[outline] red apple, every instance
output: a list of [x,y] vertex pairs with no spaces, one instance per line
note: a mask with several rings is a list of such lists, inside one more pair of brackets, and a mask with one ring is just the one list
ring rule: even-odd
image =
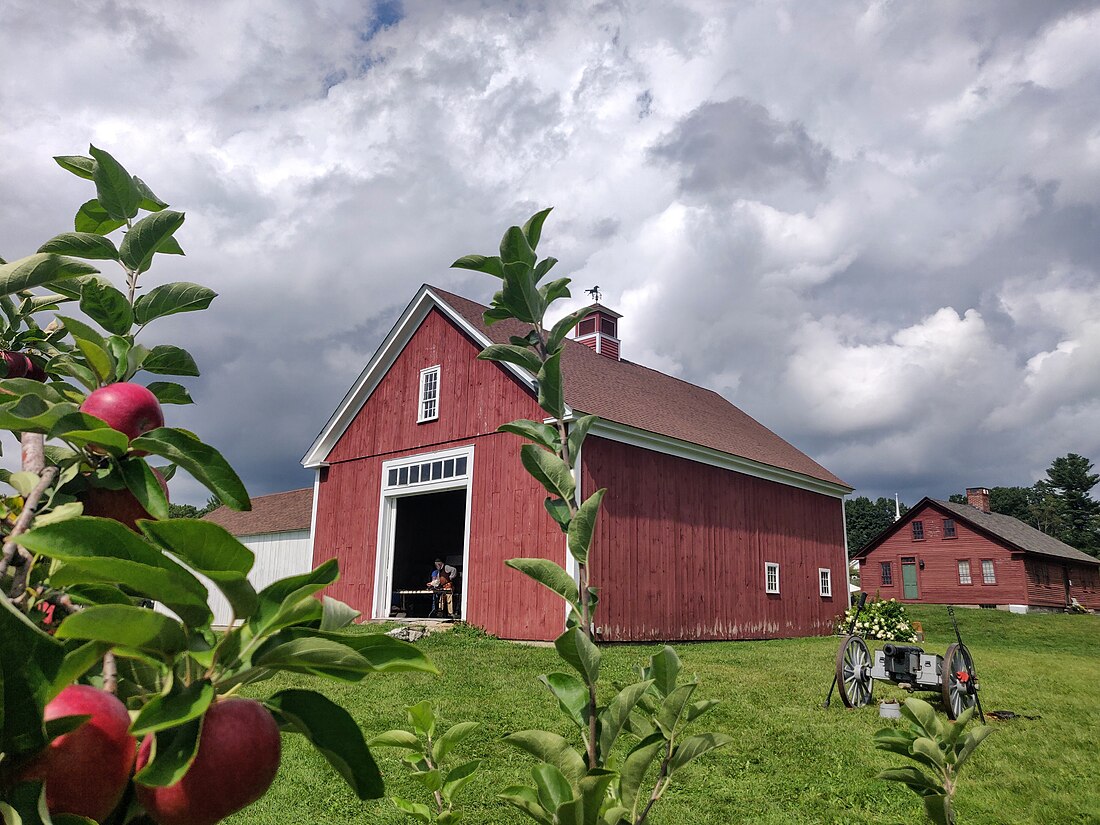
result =
[[53,740],[44,752],[22,776],[27,779],[45,780],[47,810],[55,815],[64,813],[87,817],[98,822],[106,818],[119,802],[128,783],[138,744],[129,733],[130,717],[123,703],[116,696],[86,685],[70,685],[62,690],[45,708],[44,719],[48,721],[64,716],[87,715],[91,717],[75,729]]
[[132,440],[145,433],[164,425],[164,419],[160,404],[155,395],[142,385],[126,382],[119,382],[94,390],[80,406],[80,411],[93,415],[107,423],[110,427],[123,433]]
[[27,356],[27,369],[25,377],[31,380],[39,381],[44,383],[48,380],[48,376],[44,369],[37,363]]
[[[197,754],[190,768],[176,784],[166,787],[136,786],[138,800],[158,825],[212,825],[261,798],[274,780],[280,760],[280,737],[278,727],[271,714],[257,700],[231,698],[214,703],[205,715]],[[148,762],[153,738],[148,736],[141,745],[137,760],[138,771]]]
[[18,352],[4,351],[0,351],[0,371],[3,371],[2,378],[20,378],[26,376],[32,363],[24,354]]
[[[85,490],[77,494],[77,498],[83,503],[83,515],[108,518],[118,521],[136,532],[140,532],[137,527],[136,520],[153,518],[140,503],[130,490],[126,488],[116,489],[88,486]],[[151,468],[166,497],[169,498],[168,486],[162,474],[155,468]]]

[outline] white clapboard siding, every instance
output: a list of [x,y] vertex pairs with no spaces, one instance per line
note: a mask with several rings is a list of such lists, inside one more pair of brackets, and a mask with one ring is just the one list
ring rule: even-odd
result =
[[[238,540],[250,548],[255,555],[255,561],[248,578],[257,591],[278,579],[307,572],[312,568],[312,562],[309,529],[248,536],[237,536]],[[214,614],[214,626],[226,626],[232,621],[232,610],[224,596],[209,581],[203,580],[210,592],[209,603]]]

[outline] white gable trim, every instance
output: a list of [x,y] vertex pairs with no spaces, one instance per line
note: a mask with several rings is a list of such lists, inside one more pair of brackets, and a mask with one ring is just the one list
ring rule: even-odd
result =
[[[494,342],[473,326],[427,286],[423,285],[407,307],[317,437],[301,461],[302,465],[308,468],[324,466],[328,454],[346,431],[431,310],[437,308],[456,324],[482,348]],[[510,371],[533,392],[537,391],[535,378],[526,370],[514,364],[502,363],[503,367]]]
[[829,496],[842,499],[853,489],[844,486],[818,479],[799,473],[659,434],[631,427],[604,419],[599,419],[589,430],[590,435],[596,436],[676,457],[694,461]]

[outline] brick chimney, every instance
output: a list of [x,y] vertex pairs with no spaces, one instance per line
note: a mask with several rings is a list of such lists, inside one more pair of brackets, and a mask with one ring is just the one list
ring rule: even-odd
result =
[[990,513],[990,491],[986,488],[966,488],[967,503],[985,513]]
[[617,324],[621,315],[595,302],[588,308],[591,312],[578,323],[575,329],[574,339],[592,349],[597,353],[613,360],[620,360],[620,341],[618,337]]

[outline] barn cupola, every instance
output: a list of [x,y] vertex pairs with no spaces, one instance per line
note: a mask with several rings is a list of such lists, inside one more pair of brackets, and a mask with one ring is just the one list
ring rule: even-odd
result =
[[599,354],[614,360],[620,360],[620,340],[618,336],[618,320],[623,316],[595,302],[589,307],[590,313],[579,322],[575,329],[575,340],[589,347]]

